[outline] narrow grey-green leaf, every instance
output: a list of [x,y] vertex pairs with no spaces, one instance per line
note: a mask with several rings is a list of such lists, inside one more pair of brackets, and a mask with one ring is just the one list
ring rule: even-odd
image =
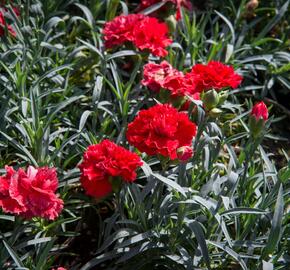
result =
[[188,225],[188,226],[193,232],[196,238],[201,250],[204,260],[205,261],[208,268],[209,269],[211,269],[210,264],[210,259],[207,246],[206,243],[205,236],[203,230],[201,226],[197,221],[193,220],[186,220],[186,222]]
[[3,239],[4,240],[2,240],[5,247],[9,254],[12,258],[17,267],[25,267],[23,263],[17,254],[9,244]]
[[137,55],[137,52],[132,50],[122,50],[124,51],[119,51],[113,54],[107,56],[106,60],[108,61],[113,59],[116,58],[127,56],[130,56]]
[[79,131],[81,131],[84,127],[90,114],[93,112],[91,111],[88,110],[84,111],[81,117],[79,124]]
[[259,209],[253,208],[242,207],[238,207],[236,208],[230,209],[221,213],[220,215],[222,216],[227,215],[244,214],[266,214],[267,212],[267,211]]
[[161,181],[175,190],[180,192],[182,195],[186,197],[185,191],[184,190],[180,185],[173,181],[157,173],[153,173],[152,175],[157,178],[157,179]]
[[225,245],[223,245],[219,243],[207,240],[207,243],[210,244],[211,244],[221,249],[231,256],[239,263],[243,270],[248,270],[248,269],[244,261],[245,260],[242,260],[240,256],[233,250]]
[[281,183],[279,190],[276,203],[275,205],[275,209],[270,232],[269,236],[267,239],[267,244],[262,253],[262,257],[265,258],[270,254],[273,253],[277,246],[280,240],[282,231],[282,221],[284,208],[283,189],[282,185]]

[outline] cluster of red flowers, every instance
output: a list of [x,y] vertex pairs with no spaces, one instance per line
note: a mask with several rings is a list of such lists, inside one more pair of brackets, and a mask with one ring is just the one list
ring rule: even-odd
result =
[[[192,140],[196,133],[196,125],[190,121],[187,114],[183,112],[178,112],[175,108],[168,104],[158,104],[146,110],[141,110],[136,118],[128,125],[127,136],[128,142],[142,152],[152,155],[160,155],[173,160],[178,159],[181,161],[187,161],[193,154],[192,145]],[[136,154],[129,151],[124,148],[117,145],[109,140],[103,140],[101,143],[89,146],[84,154],[82,163],[79,166],[81,173],[81,182],[87,194],[99,198],[106,196],[114,190],[114,186],[119,187],[121,180],[128,182],[133,182],[136,178],[136,171],[142,164],[140,157]]]
[[157,92],[162,88],[163,88],[169,91],[172,97],[189,95],[197,97],[196,94],[211,89],[220,90],[228,87],[235,88],[241,83],[242,79],[240,75],[236,74],[233,68],[216,61],[210,61],[207,65],[199,64],[193,66],[192,70],[184,75],[183,73],[175,69],[167,62],[164,61],[159,64],[149,63],[144,66],[142,84],[146,86],[151,90]]
[[[196,125],[190,121],[186,112],[180,112],[169,104],[158,104],[146,110],[141,110],[135,119],[128,126],[126,137],[128,142],[140,151],[150,155],[159,155],[174,160],[187,161],[193,154],[192,141],[196,133]],[[196,64],[189,73],[184,74],[171,66],[168,62],[163,61],[159,64],[147,63],[144,67],[142,84],[155,92],[165,89],[169,91],[171,97],[183,97],[188,95],[195,99],[200,99],[199,93],[213,88],[217,90],[229,87],[235,88],[240,84],[242,77],[235,73],[233,69],[219,62],[210,61],[207,65]],[[106,140],[97,145],[89,146],[84,155],[84,159],[80,166],[81,172],[81,181],[87,193],[98,198],[105,196],[113,190],[114,183],[120,178],[126,181],[133,181],[136,177],[136,170],[141,164],[139,157],[135,154]],[[164,48],[172,42],[167,37],[167,26],[163,23],[159,23],[157,19],[139,14],[116,17],[113,21],[106,23],[103,31],[106,48],[111,48],[131,41],[140,50],[149,50],[153,55],[164,56],[168,53]],[[140,4],[144,6],[151,3],[144,1]],[[171,1],[176,2],[179,8],[182,1]],[[186,102],[183,107],[189,106]]]
[[56,171],[54,168],[49,168],[45,167],[41,168],[36,168],[29,166],[26,173],[22,168],[17,171],[15,171],[12,167],[6,166],[6,175],[0,177],[0,206],[4,211],[4,212],[16,214],[26,218],[40,217],[51,220],[57,218],[63,207],[63,201],[56,196],[55,192],[58,185],[58,181]]
[[124,148],[117,145],[109,140],[103,140],[101,143],[89,146],[83,156],[83,162],[79,166],[81,173],[81,182],[87,193],[87,194],[98,198],[103,197],[112,192],[114,183],[116,183],[116,178],[120,178],[127,182],[133,182],[136,178],[136,169],[142,165],[140,157],[136,154],[129,151]]
[[[189,118],[187,112],[180,112],[170,104],[158,104],[148,109],[141,110],[134,120],[128,125],[126,136],[129,143],[140,151],[150,155],[157,155],[172,160],[186,161],[193,156],[192,141],[196,134],[197,127]],[[0,178],[0,206],[5,212],[17,214],[27,218],[40,217],[52,220],[58,216],[63,207],[63,201],[57,197],[55,193],[58,183],[57,175],[55,169],[43,168],[36,168],[29,166],[27,172],[21,169],[15,171],[12,167],[6,166],[6,175]],[[142,84],[157,93],[162,89],[168,90],[172,98],[190,96],[195,99],[200,99],[199,94],[210,89],[220,90],[226,88],[236,88],[242,82],[242,77],[235,73],[234,69],[219,62],[211,61],[207,64],[196,64],[189,73],[184,74],[171,66],[168,62],[163,61],[159,64],[149,63],[144,66]],[[99,198],[105,197],[121,185],[122,181],[133,182],[137,177],[136,171],[142,164],[140,157],[136,154],[108,140],[104,140],[97,144],[89,146],[83,156],[83,161],[79,166],[81,173],[81,182],[87,194]],[[156,56],[166,56],[168,52],[164,49],[173,42],[168,37],[168,30],[165,23],[161,23],[157,19],[140,14],[132,14],[127,16],[119,16],[111,21],[106,23],[103,32],[106,47],[111,48],[130,42],[142,51],[147,50]],[[257,119],[268,120],[268,112],[264,103],[260,103],[254,106],[251,114]],[[180,18],[180,6],[190,8],[190,2],[186,0],[163,0],[177,5],[177,17]],[[14,35],[16,34],[11,27],[5,23],[4,16],[0,11],[0,37],[4,32],[4,25]],[[159,1],[154,0],[144,0],[140,2],[142,9]],[[189,106],[186,102],[184,107]]]
[[138,49],[143,50],[147,50],[156,56],[166,56],[168,52],[164,49],[172,43],[172,40],[168,38],[168,29],[166,24],[160,22],[155,18],[154,18],[139,14],[131,14],[126,16],[122,15],[115,18],[111,21],[106,23],[103,32],[105,43],[106,48],[113,48],[111,47],[122,45],[126,42],[130,42],[134,44]]
[[176,5],[177,10],[176,15],[176,19],[179,20],[180,20],[181,16],[181,7],[183,7],[190,10],[192,9],[192,5],[190,1],[191,0],[141,0],[141,2],[139,6],[139,10],[144,10],[142,9],[148,8],[148,7],[160,2],[169,2],[174,4],[175,5]]

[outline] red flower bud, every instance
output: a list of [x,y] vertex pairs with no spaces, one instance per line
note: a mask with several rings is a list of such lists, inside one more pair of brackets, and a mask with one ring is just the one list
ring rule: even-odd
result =
[[192,147],[188,146],[184,146],[177,149],[177,156],[180,161],[186,161],[192,157],[193,155],[193,151]]
[[268,117],[268,110],[264,102],[259,102],[253,106],[249,120],[249,124],[250,130],[254,138],[260,136],[261,132],[264,130],[265,122],[267,121]]
[[258,121],[258,120],[263,118],[265,122],[268,118],[268,111],[267,107],[263,101],[262,101],[258,103],[253,106],[251,113],[251,115],[255,117],[257,121]]

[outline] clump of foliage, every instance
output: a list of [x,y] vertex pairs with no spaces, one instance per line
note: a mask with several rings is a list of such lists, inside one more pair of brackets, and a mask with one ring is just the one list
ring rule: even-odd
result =
[[[289,60],[288,45],[289,27],[286,21],[289,1],[225,1],[224,7],[210,0],[205,9],[198,1],[193,1],[191,11],[185,6],[181,6],[181,19],[176,21],[176,5],[159,1],[143,10],[138,10],[139,1],[104,0],[81,1],[73,0],[29,1],[0,1],[5,20],[0,42],[0,176],[5,175],[5,164],[16,170],[30,166],[56,168],[58,179],[58,198],[65,203],[57,219],[51,220],[39,216],[30,217],[0,212],[0,269],[21,269],[50,270],[61,266],[70,269],[224,269],[289,269],[289,190],[290,168],[286,138],[280,133],[275,132],[275,126],[286,119],[287,109],[283,101],[289,94]],[[184,105],[179,96],[174,102],[163,88],[157,95],[142,84],[144,66],[150,62],[160,63],[164,59],[179,73],[186,74],[198,63],[207,63],[214,60],[233,66],[244,79],[236,90],[201,92],[201,101],[185,94],[190,103],[187,109],[189,119],[198,126],[192,145],[193,155],[184,161],[167,159],[157,154],[149,155],[142,153],[128,143],[127,134],[128,124],[134,121],[139,112],[153,107],[158,103],[171,102],[178,110]],[[135,183],[123,183],[118,177],[107,197],[97,198],[86,195],[80,181],[81,174],[79,167],[89,146],[98,144],[107,138],[142,158]],[[161,59],[128,43],[106,50],[103,35],[104,24],[121,14],[129,14],[137,12],[157,17],[168,25],[172,42],[167,49],[168,55]],[[260,117],[256,123],[252,108],[257,100],[264,100],[269,109],[269,118]],[[277,163],[269,145],[274,139],[286,144],[282,150],[283,162]],[[250,2],[260,2],[253,9]],[[0,185],[0,201],[3,195]]]

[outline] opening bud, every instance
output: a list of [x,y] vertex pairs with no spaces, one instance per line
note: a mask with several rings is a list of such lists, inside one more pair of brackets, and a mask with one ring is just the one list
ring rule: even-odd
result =
[[268,111],[267,107],[264,102],[259,102],[253,106],[249,120],[249,124],[250,130],[253,136],[254,137],[258,137],[262,130],[264,129],[265,123],[268,119]]
[[186,161],[192,157],[193,155],[193,150],[191,146],[184,146],[177,149],[177,155],[179,160],[182,161]]
[[210,110],[214,108],[218,105],[219,101],[219,96],[217,92],[213,89],[208,91],[207,91],[203,94],[202,99],[204,106],[205,109],[209,111]]

